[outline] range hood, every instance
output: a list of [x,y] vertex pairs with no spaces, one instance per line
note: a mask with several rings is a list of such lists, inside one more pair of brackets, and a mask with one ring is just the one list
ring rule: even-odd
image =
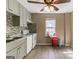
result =
[[30,23],[34,23],[29,19],[27,17],[27,22]]

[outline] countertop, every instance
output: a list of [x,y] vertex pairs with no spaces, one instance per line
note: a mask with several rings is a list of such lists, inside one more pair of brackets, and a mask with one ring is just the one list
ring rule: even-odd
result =
[[33,35],[35,33],[27,33],[29,34],[25,34],[20,37],[19,35],[19,37],[15,37],[11,39],[10,38],[6,38],[6,43],[7,43],[17,40],[27,37],[29,35]]
[[[17,39],[15,37],[14,39],[8,42],[6,42],[6,51],[7,53],[13,49],[14,49],[21,44],[23,44],[26,40],[28,35],[33,35],[35,33],[27,33],[29,34],[21,35],[23,36]],[[7,37],[7,39],[8,39],[8,38]]]
[[9,42],[6,44],[6,51],[7,53],[12,50],[19,46],[20,44],[24,43],[26,38],[25,37],[17,40],[16,40]]

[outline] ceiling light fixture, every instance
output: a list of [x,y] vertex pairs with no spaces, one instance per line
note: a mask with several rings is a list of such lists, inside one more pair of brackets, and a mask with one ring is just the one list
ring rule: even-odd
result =
[[50,12],[54,11],[58,11],[60,9],[58,7],[53,4],[55,4],[66,3],[72,1],[70,0],[43,0],[43,2],[41,2],[41,0],[40,1],[36,0],[28,0],[29,3],[34,3],[41,4],[45,4],[47,5],[43,7],[40,11],[44,11],[44,10],[49,12],[50,10]]
[[53,12],[54,10],[55,9],[51,6],[46,6],[44,9],[44,11],[49,12]]

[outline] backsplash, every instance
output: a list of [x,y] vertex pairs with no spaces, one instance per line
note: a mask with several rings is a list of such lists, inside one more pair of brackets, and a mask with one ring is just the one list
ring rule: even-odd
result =
[[6,35],[12,36],[13,35],[19,34],[20,32],[20,28],[21,30],[20,26],[13,26],[12,19],[12,14],[8,13],[6,13]]

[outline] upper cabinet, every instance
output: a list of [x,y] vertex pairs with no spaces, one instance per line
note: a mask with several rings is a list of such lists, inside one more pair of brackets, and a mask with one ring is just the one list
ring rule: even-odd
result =
[[25,13],[26,15],[25,9],[21,4],[20,7],[20,26],[24,26],[27,27],[26,17]]
[[20,26],[28,27],[27,26],[28,19],[29,20],[31,20],[31,14],[26,8],[21,5],[20,6]]
[[6,5],[7,3],[7,8],[6,8],[8,12],[12,13],[16,15],[19,15],[19,2],[18,4],[17,0],[7,0],[6,3],[7,1]]

